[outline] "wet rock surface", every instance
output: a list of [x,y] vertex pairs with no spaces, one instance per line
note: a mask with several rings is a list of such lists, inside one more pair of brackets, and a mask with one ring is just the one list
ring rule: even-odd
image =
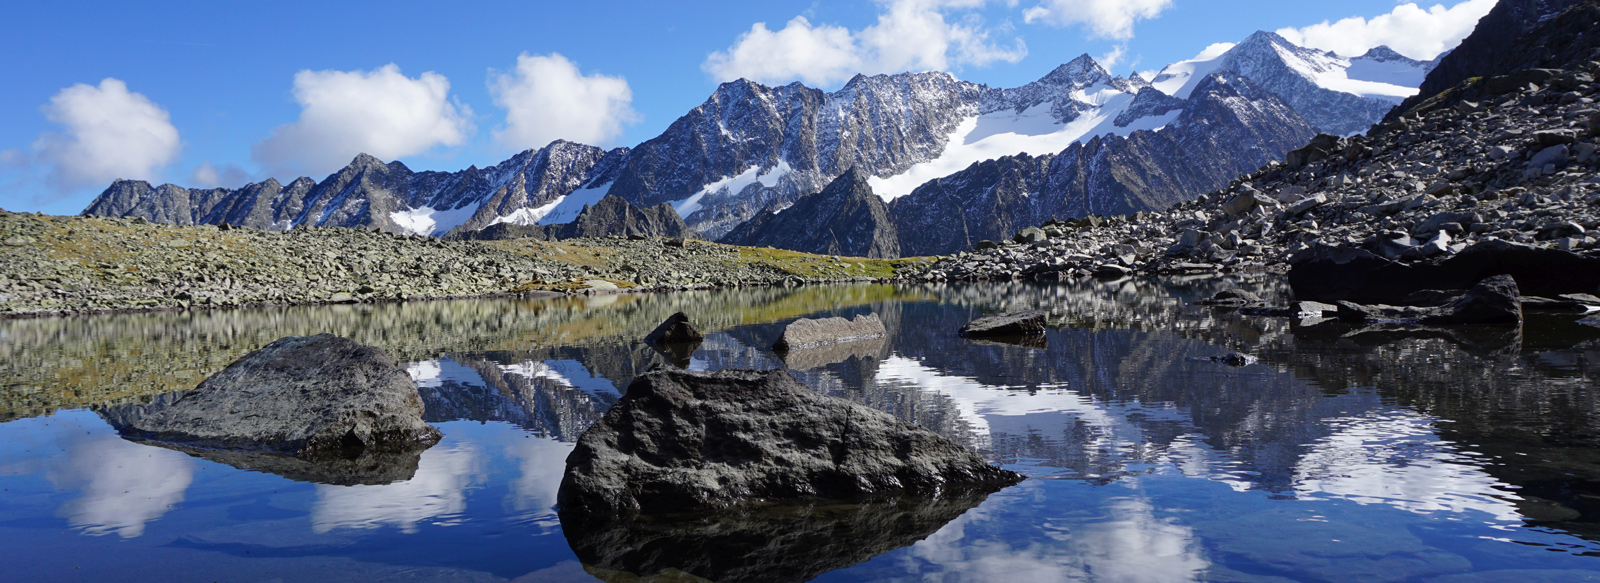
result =
[[249,354],[203,381],[191,391],[172,394],[149,404],[120,406],[102,412],[102,416],[127,438],[179,444],[195,448],[277,453],[308,457],[331,456],[353,457],[366,452],[423,450],[440,440],[440,432],[423,421],[423,403],[410,377],[381,350],[339,337],[327,334],[307,337],[286,337]]
[[1498,275],[1483,280],[1463,294],[1441,305],[1434,307],[1402,307],[1378,305],[1362,305],[1345,301],[1339,302],[1338,318],[1350,321],[1376,323],[1398,321],[1407,321],[1427,325],[1492,325],[1521,326],[1523,322],[1522,304],[1516,281],[1510,275]]
[[648,343],[657,344],[696,343],[702,341],[704,337],[689,321],[688,316],[682,312],[676,312],[643,339]]
[[1006,313],[976,319],[963,326],[958,332],[960,336],[967,338],[997,338],[1035,336],[1043,335],[1048,313],[1041,311],[1023,311]]
[[879,339],[886,335],[886,329],[882,321],[874,314],[856,315],[850,320],[840,317],[834,317],[818,319],[799,319],[787,325],[774,345],[775,351],[786,352],[821,348],[829,345]]
[[570,514],[562,514],[562,529],[587,573],[607,582],[631,582],[645,580],[706,580],[724,582],[806,582],[825,572],[861,563],[875,556],[917,542],[984,501],[986,494],[931,499],[893,498],[858,504],[789,504],[750,509],[738,508],[707,514],[655,520],[574,520]]
[[977,454],[930,431],[877,410],[815,393],[784,371],[726,370],[710,374],[657,369],[635,380],[605,416],[582,435],[569,457],[558,495],[560,511],[576,520],[694,512],[764,502],[811,499],[859,499],[879,495],[945,495],[962,491],[991,492],[1020,481],[1022,476],[990,465]]

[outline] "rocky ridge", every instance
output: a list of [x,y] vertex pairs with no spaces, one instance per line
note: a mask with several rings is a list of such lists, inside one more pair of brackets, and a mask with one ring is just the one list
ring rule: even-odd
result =
[[688,239],[700,239],[700,235],[689,227],[669,204],[663,203],[649,208],[641,208],[617,196],[608,195],[593,205],[584,205],[575,219],[567,223],[544,225],[528,225],[506,222],[493,224],[479,230],[453,230],[443,238],[453,240],[487,240],[530,239],[553,241],[570,239],[621,236],[633,238],[652,237]]
[[[1600,106],[1599,62],[1591,61],[1556,70],[1524,69],[1506,75],[1469,80],[1358,137],[1319,136],[1286,158],[1231,182],[1226,188],[1159,212],[1051,223],[1020,231],[1013,241],[979,244],[978,249],[941,260],[922,277],[934,280],[1118,276],[1141,272],[1194,272],[1284,268],[1295,254],[1319,245],[1363,248],[1385,258],[1407,262],[1448,257],[1477,242],[1497,240],[1595,255],[1600,244],[1594,231],[1600,224],[1600,155]],[[1568,30],[1592,14],[1594,2],[1539,24],[1529,35],[1547,38],[1550,30]]]

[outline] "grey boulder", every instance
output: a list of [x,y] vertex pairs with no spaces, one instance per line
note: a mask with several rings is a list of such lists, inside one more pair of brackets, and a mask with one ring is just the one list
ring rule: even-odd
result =
[[1400,322],[1447,326],[1460,325],[1497,325],[1520,326],[1524,321],[1517,284],[1510,275],[1498,275],[1483,280],[1458,297],[1440,306],[1427,307],[1364,305],[1346,301],[1339,301],[1338,317],[1344,320],[1369,323]]
[[881,320],[874,314],[858,315],[848,321],[840,316],[820,319],[800,319],[788,324],[774,346],[776,351],[793,351],[819,348],[827,345],[862,341],[886,337],[886,329]]
[[877,410],[816,393],[783,371],[724,370],[710,374],[658,369],[635,380],[618,403],[582,435],[568,459],[557,500],[563,516],[615,518],[692,512],[751,503],[819,498],[849,500],[885,495],[943,495],[960,491],[994,491],[1022,480],[1019,474],[990,465],[975,453],[930,431]]
[[125,437],[211,449],[278,453],[305,456],[424,449],[440,440],[440,432],[423,421],[424,405],[411,379],[382,350],[331,334],[306,337],[286,337],[248,354],[185,393],[147,405],[125,408],[108,415],[108,419]]
[[677,312],[672,315],[645,338],[645,342],[652,344],[697,343],[703,340],[703,335],[689,323],[689,318],[682,312]]
[[1042,311],[1025,311],[1006,313],[977,319],[970,322],[959,330],[959,335],[966,338],[1012,337],[1044,334],[1047,314]]

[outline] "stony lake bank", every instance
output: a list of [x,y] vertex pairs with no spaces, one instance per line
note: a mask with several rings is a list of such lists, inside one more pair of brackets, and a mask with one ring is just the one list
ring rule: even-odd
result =
[[560,241],[453,241],[344,228],[317,228],[276,231],[208,226],[157,225],[138,219],[55,216],[0,211],[0,317],[34,316],[138,310],[368,302],[525,294],[676,290],[811,283],[890,280],[921,271],[929,259],[884,260],[812,255],[782,250],[736,247],[695,240],[622,237]]

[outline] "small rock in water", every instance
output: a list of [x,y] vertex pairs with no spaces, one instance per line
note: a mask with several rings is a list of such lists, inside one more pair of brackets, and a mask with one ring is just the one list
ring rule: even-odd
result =
[[1231,352],[1225,355],[1214,356],[1210,357],[1211,361],[1234,367],[1241,367],[1255,363],[1258,359],[1253,356],[1237,352]]
[[1008,337],[1044,334],[1047,314],[1042,311],[1025,311],[1001,314],[977,319],[960,328],[959,335],[967,338]]
[[1238,307],[1261,303],[1261,298],[1255,294],[1247,291],[1235,289],[1228,289],[1217,292],[1210,298],[1194,302],[1199,305],[1226,307]]
[[799,319],[787,325],[774,346],[775,351],[791,351],[813,349],[831,344],[860,341],[885,337],[886,329],[880,319],[874,314],[858,315],[850,321],[840,317],[834,317],[819,319]]
[[676,312],[644,338],[645,342],[653,344],[689,343],[703,341],[703,335],[692,326],[687,315],[682,312]]
[[878,410],[817,393],[783,371],[725,370],[706,374],[658,368],[634,381],[615,405],[581,436],[568,461],[557,498],[563,517],[612,519],[638,515],[693,512],[759,502],[805,499],[861,499],[881,495],[948,495],[966,491],[992,492],[1019,482],[1023,476],[991,465],[975,453],[928,430]]

